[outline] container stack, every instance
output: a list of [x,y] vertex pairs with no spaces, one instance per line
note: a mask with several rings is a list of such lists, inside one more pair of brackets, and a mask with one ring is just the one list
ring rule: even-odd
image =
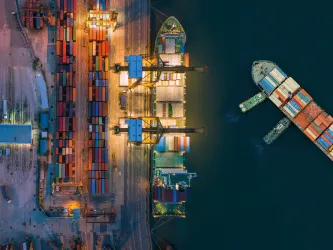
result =
[[104,11],[109,9],[109,0],[90,0],[90,8],[91,10],[95,10]]
[[190,150],[190,137],[182,136],[162,136],[158,144],[156,144],[155,149],[156,151],[161,152],[189,152]]
[[75,151],[74,144],[76,125],[75,112],[76,90],[76,69],[75,65],[76,53],[76,35],[75,28],[76,6],[76,0],[58,0],[57,3],[58,10],[57,15],[57,27],[56,52],[57,56],[56,63],[56,81],[57,85],[56,94],[56,145],[55,152],[57,157],[56,172],[56,176],[59,178],[73,178],[75,174]]
[[[89,27],[89,40],[88,53],[89,57],[88,68],[88,90],[88,126],[89,152],[88,157],[89,179],[89,193],[93,195],[99,195],[109,193],[108,172],[108,104],[109,52],[109,43],[107,37],[107,28],[92,23]],[[105,0],[104,1],[98,0],[100,1],[90,1],[93,10],[106,10],[108,7]]]
[[26,27],[30,28],[34,28],[38,30],[43,28],[44,24],[43,16],[41,12],[40,5],[40,1],[38,0],[29,0],[28,3],[27,8],[22,10],[22,24]]

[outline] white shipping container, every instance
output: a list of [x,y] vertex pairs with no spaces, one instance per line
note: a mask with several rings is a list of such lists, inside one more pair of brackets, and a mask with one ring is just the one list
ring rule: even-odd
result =
[[285,79],[285,77],[275,68],[268,74],[270,75],[280,83],[284,81]]
[[282,88],[280,89],[283,89],[287,94],[289,97],[289,92],[293,94],[294,92],[288,84],[287,81],[288,80],[284,81],[281,85]]
[[169,137],[168,144],[169,151],[175,151],[174,143],[175,139],[174,136],[169,136],[168,139]]
[[120,73],[120,81],[119,86],[123,87],[127,87],[128,85],[128,73],[127,71],[123,71],[121,72]]
[[283,104],[282,103],[278,98],[276,95],[278,94],[274,93],[268,98],[278,107],[279,107]]
[[277,84],[272,80],[271,79],[269,76],[264,77],[267,78],[265,79],[273,85],[271,86],[277,87]]
[[278,90],[280,93],[281,94],[286,98],[288,98],[289,97],[288,92],[288,91],[283,85],[283,84],[279,86]]
[[181,73],[177,73],[177,80],[180,80],[181,78]]
[[292,89],[296,90],[300,88],[300,85],[291,77],[289,77],[288,80],[289,80],[288,85],[291,86]]
[[288,94],[282,89],[281,90],[281,86],[275,91],[279,91],[277,92],[280,93],[283,97],[288,98]]
[[310,136],[314,139],[318,138],[312,133],[310,129],[306,128],[306,130]]
[[176,86],[179,86],[180,84],[180,80],[176,80]]
[[165,80],[165,73],[161,73],[160,78],[160,80]]

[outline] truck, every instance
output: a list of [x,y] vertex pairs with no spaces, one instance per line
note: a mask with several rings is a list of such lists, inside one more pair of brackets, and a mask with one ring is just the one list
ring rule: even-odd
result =
[[0,187],[2,194],[3,198],[8,202],[6,203],[11,203],[12,202],[10,198],[8,197],[7,193],[7,189],[5,185],[1,185]]

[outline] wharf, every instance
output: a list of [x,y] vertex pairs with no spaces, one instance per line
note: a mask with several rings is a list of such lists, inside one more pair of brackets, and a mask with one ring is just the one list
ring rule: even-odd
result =
[[241,103],[239,106],[242,112],[244,112],[244,113],[250,110],[261,103],[265,100],[266,100],[266,95],[264,93],[260,92],[255,95],[247,100]]

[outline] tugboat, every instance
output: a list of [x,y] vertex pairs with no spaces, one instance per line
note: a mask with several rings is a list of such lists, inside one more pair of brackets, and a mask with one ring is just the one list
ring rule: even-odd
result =
[[265,143],[269,145],[273,143],[284,131],[288,128],[290,124],[290,120],[289,119],[285,117],[286,118],[281,119],[277,124],[263,139],[265,142]]

